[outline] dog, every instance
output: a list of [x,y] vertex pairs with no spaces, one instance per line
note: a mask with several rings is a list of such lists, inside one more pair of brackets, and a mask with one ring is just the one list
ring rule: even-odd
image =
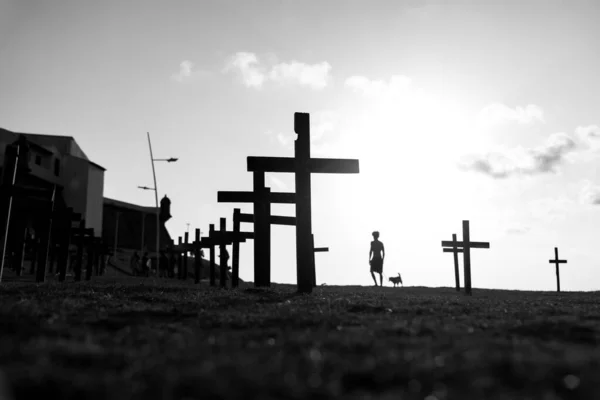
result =
[[397,277],[391,277],[390,276],[389,281],[393,283],[393,284],[395,288],[398,284],[399,282],[402,286],[403,284],[402,279],[400,274],[399,272]]

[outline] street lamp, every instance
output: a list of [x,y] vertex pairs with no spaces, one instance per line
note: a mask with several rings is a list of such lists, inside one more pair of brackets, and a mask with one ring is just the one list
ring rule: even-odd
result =
[[150,138],[149,132],[147,132],[147,136],[148,140],[153,176],[154,184],[154,188],[149,187],[145,186],[138,186],[138,188],[145,190],[153,190],[155,193],[156,215],[156,243],[157,261],[160,248],[160,209],[158,199],[158,194],[156,178],[154,162],[157,161],[176,162],[179,158],[157,159],[153,158],[153,156]]

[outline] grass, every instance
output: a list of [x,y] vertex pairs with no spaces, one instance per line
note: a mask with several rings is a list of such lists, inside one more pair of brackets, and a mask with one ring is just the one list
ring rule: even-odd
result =
[[312,295],[296,295],[294,286],[278,285],[264,291],[249,287],[231,291],[179,282],[136,278],[96,278],[94,282],[58,284],[4,283],[0,284],[0,367],[11,387],[15,399],[43,398],[132,399],[371,399],[593,399],[600,390],[600,307],[597,293],[524,292],[475,289],[471,299],[448,288],[424,288],[318,287]]

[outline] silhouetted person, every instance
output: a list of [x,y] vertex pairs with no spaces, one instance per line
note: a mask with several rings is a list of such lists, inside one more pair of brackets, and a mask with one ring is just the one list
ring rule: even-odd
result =
[[370,270],[376,287],[377,285],[376,277],[374,273],[378,273],[380,277],[380,286],[382,286],[382,282],[383,280],[382,275],[383,263],[385,255],[384,244],[378,240],[379,236],[379,232],[375,230],[372,234],[374,239],[371,243],[370,251],[369,256]]
[[135,251],[132,256],[130,262],[130,267],[133,273],[136,274],[140,260],[140,259],[139,255],[137,251]]
[[159,273],[159,277],[167,277],[167,273],[169,266],[169,260],[164,251],[161,251],[158,265]]
[[147,274],[146,271],[148,260],[149,260],[147,251],[146,253],[145,251],[141,259],[141,267],[140,269],[142,273],[142,275],[146,275]]
[[177,261],[175,254],[173,251],[171,251],[169,257],[169,262],[168,269],[169,267],[168,274],[169,278],[174,278],[175,276],[175,268]]
[[[224,253],[219,255],[220,259],[220,265],[224,265],[226,269],[230,269],[228,267],[229,254],[227,250],[228,249],[224,249]],[[227,279],[227,276],[224,278]]]

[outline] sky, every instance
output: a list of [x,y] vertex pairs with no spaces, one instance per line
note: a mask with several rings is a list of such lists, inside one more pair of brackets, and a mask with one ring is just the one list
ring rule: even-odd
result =
[[[73,136],[91,160],[105,167],[105,197],[153,207],[155,195],[136,186],[153,186],[146,132],[150,133],[155,158],[179,157],[176,163],[156,162],[159,198],[166,194],[172,201],[172,218],[166,225],[173,238],[199,227],[204,234],[224,216],[231,230],[234,206],[251,214],[252,204],[217,204],[217,191],[252,189],[252,173],[246,171],[247,156],[293,157],[294,112],[310,112],[313,157],[359,159],[360,174],[313,174],[312,201],[314,244],[330,251],[316,254],[318,285],[372,285],[368,262],[371,231],[378,230],[386,251],[384,276],[402,275],[405,286],[454,286],[453,255],[442,252],[441,241],[462,236],[461,220],[470,220],[472,240],[490,242],[490,249],[471,250],[473,288],[556,291],[554,246],[568,263],[561,265],[561,291],[600,290],[600,257],[595,242],[600,224],[600,182],[596,173],[600,162],[600,54],[598,50],[600,3],[593,1],[450,1],[350,0],[174,1],[0,0],[0,126],[12,131]],[[282,283],[296,283],[295,228],[275,225],[272,229],[272,281]],[[253,242],[241,244],[240,278],[253,281]],[[293,192],[293,174],[268,174],[266,183],[273,191]],[[294,205],[273,205],[273,214],[294,216]],[[251,231],[252,224],[242,224],[242,230]]]

